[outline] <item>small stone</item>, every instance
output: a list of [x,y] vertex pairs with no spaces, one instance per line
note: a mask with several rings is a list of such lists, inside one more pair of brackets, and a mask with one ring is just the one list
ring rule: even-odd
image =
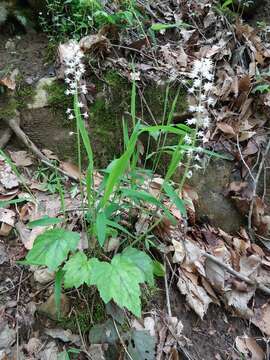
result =
[[46,284],[51,281],[54,280],[55,274],[54,272],[50,271],[46,268],[38,268],[34,273],[34,277],[35,281],[36,281],[41,284]]
[[48,102],[48,93],[46,90],[46,86],[50,86],[55,80],[57,78],[53,77],[43,77],[45,78],[41,78],[38,82],[35,89],[35,95],[32,103],[29,103],[28,106],[29,109],[37,109],[45,107],[49,105]]
[[[38,308],[38,312],[42,313],[43,314],[52,319],[56,320],[57,318],[57,313],[55,301],[55,296],[53,293],[47,300],[44,304],[41,304]],[[68,297],[64,294],[61,294],[61,317],[64,317],[69,313],[70,309],[70,301]]]

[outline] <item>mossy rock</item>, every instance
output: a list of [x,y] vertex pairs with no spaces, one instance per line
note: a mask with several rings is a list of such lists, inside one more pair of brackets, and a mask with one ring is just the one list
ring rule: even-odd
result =
[[[96,84],[97,94],[95,101],[90,107],[90,118],[89,123],[91,140],[93,144],[93,150],[96,155],[95,162],[98,167],[105,167],[112,158],[119,156],[123,149],[123,120],[128,123],[128,128],[132,129],[132,123],[130,114],[131,110],[131,84],[114,71],[108,71],[104,77],[104,81],[94,78],[91,80]],[[136,116],[143,123],[152,124],[162,122],[166,90],[166,86],[158,86],[150,84],[142,90],[143,98],[137,95],[136,102]],[[179,99],[175,109],[175,113],[181,113],[185,111],[187,107],[186,97],[184,91],[180,91]],[[178,89],[172,88],[168,95],[167,114],[170,111]]]

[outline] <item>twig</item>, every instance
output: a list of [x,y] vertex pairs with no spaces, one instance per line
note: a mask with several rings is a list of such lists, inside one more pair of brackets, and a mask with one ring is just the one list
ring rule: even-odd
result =
[[4,149],[5,147],[9,141],[12,135],[12,131],[8,126],[7,130],[6,128],[0,139],[0,149]]
[[222,267],[228,272],[241,280],[252,286],[254,286],[263,292],[269,295],[270,295],[270,289],[262,284],[256,282],[256,280],[252,280],[248,277],[241,273],[236,271],[233,269],[228,265],[224,263],[220,260],[214,256],[206,252],[202,251],[203,256],[212,261],[218,265]]
[[21,128],[20,125],[20,116],[18,112],[17,114],[14,118],[10,119],[4,119],[5,122],[9,127],[29,150],[33,153],[45,164],[51,168],[55,169],[56,170],[66,176],[77,182],[79,181],[79,179],[66,172],[60,168],[56,167],[38,148],[30,139]]
[[252,226],[252,219],[254,204],[255,199],[257,190],[257,187],[261,173],[263,169],[266,157],[270,149],[270,138],[267,144],[265,152],[262,155],[262,157],[258,171],[255,179],[253,178],[254,181],[253,186],[252,200],[251,200],[249,212],[248,217],[248,229],[251,230]]
[[117,326],[114,319],[112,319],[114,324],[114,326],[120,341],[127,355],[130,360],[133,360],[132,356],[129,354],[131,353],[129,353],[124,341],[123,340],[120,334]]
[[19,323],[18,316],[18,305],[20,297],[21,285],[24,271],[23,269],[20,275],[20,279],[19,282],[17,295],[16,302],[17,302],[16,309],[16,351],[17,359],[19,359],[19,326],[18,321]]
[[91,359],[93,359],[92,355],[87,351],[86,343],[85,343],[82,333],[78,319],[76,311],[74,310],[75,317],[78,330],[79,334],[82,344],[82,349],[83,347],[82,351]]
[[237,148],[239,152],[240,157],[243,163],[248,171],[250,175],[250,176],[255,183],[255,179],[251,171],[244,158],[242,154],[241,149],[239,143],[239,137],[237,133]]
[[167,309],[169,318],[170,317],[172,317],[171,307],[169,293],[168,282],[166,268],[166,259],[164,255],[164,273],[165,271],[164,279],[165,285],[166,297]]

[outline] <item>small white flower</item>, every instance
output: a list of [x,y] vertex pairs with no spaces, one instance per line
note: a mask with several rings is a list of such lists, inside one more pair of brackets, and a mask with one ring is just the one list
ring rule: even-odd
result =
[[193,166],[195,170],[198,170],[202,168],[200,165],[195,163]]
[[184,140],[186,144],[191,144],[192,142],[192,141],[191,137],[187,134],[184,136]]
[[208,92],[208,91],[212,90],[213,86],[214,85],[210,82],[206,82],[208,83],[205,83],[203,87],[204,91]]
[[187,176],[188,180],[189,179],[191,178],[193,174],[191,170],[189,170],[186,176]]
[[189,119],[186,121],[187,125],[195,125],[197,123],[197,119],[196,118],[193,118]]
[[202,80],[199,78],[197,79],[195,79],[193,83],[193,86],[196,88],[200,88],[202,84]]
[[189,107],[189,111],[192,112],[196,112],[196,106],[190,105]]
[[70,114],[72,111],[69,107],[66,111],[67,114]]
[[71,92],[68,88],[65,92],[66,95],[70,95],[71,93]]
[[73,120],[74,119],[74,115],[72,114],[71,113],[68,117],[69,120]]
[[71,84],[69,85],[71,89],[76,89],[77,85],[76,82],[71,82],[73,83],[69,83]]
[[195,91],[196,90],[192,87],[188,89],[188,93],[193,94]]
[[202,105],[198,105],[194,108],[197,109],[195,111],[199,113],[203,113],[205,110],[204,106]]
[[202,124],[204,128],[208,128],[210,124],[210,120],[209,116],[205,116],[202,120]]
[[139,81],[140,79],[140,72],[134,72],[136,71],[130,73],[130,77],[132,81]]
[[85,84],[81,85],[81,89],[80,87],[82,93],[85,94],[87,94],[87,88]]
[[86,111],[83,115],[83,116],[85,119],[89,118],[89,116],[87,112]]
[[210,97],[211,98],[208,98],[207,102],[208,106],[210,106],[214,105],[215,101],[214,99]]
[[206,95],[205,94],[201,94],[201,100],[204,101],[206,100]]
[[84,106],[84,105],[80,100],[78,103],[78,107],[81,108],[85,107]]

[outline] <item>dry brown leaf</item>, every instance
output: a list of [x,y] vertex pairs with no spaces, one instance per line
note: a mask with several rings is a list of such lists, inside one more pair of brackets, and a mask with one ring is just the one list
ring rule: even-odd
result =
[[232,307],[235,311],[237,315],[248,319],[252,317],[253,313],[251,309],[248,306],[248,304],[251,299],[255,293],[255,288],[253,288],[249,286],[247,289],[249,291],[243,292],[242,290],[240,291],[236,289],[230,290],[225,292],[224,296],[227,301],[228,305]]
[[223,133],[227,135],[236,136],[236,133],[232,126],[226,123],[224,123],[218,122],[217,124],[217,128],[223,132]]
[[265,358],[263,349],[259,346],[254,338],[249,337],[245,336],[241,337],[238,336],[235,340],[235,345],[237,350],[248,359],[255,360],[264,360]]
[[241,142],[245,141],[251,138],[255,135],[256,135],[256,131],[242,131],[240,134],[239,138],[238,138],[240,142]]
[[198,285],[198,276],[191,274],[179,269],[179,279],[177,285],[181,293],[186,296],[186,299],[189,305],[198,315],[202,320],[206,313],[209,305],[212,301],[208,295],[204,288]]
[[268,336],[270,336],[270,304],[267,303],[262,306],[261,307],[254,310],[254,315],[251,319],[251,322],[255,325],[264,333]]
[[244,92],[249,92],[249,91],[251,87],[251,80],[249,75],[246,75],[244,76],[240,79],[238,83],[239,89],[239,91]]
[[11,74],[1,79],[0,80],[0,85],[4,85],[5,86],[9,89],[11,90],[15,90],[16,88],[16,78],[19,73],[19,71],[18,69],[14,69],[11,73]]
[[48,149],[42,149],[43,154],[49,159],[51,160],[55,160],[59,161],[59,160],[58,156],[53,153],[54,152]]
[[27,152],[28,151],[21,150],[23,151],[9,152],[10,154],[11,159],[12,159],[16,166],[20,167],[29,166],[33,164],[32,160],[30,156]]
[[60,162],[60,168],[65,171],[68,175],[72,176],[73,178],[80,179],[82,175],[79,170],[79,168],[75,165],[69,162],[65,162],[64,161]]
[[0,236],[8,236],[10,232],[14,226],[15,222],[15,216],[16,216],[15,212],[9,209],[0,208]]
[[84,52],[100,51],[104,52],[108,52],[111,46],[110,42],[107,37],[104,36],[100,34],[95,34],[97,35],[88,35],[84,37],[80,40],[79,45]]
[[16,175],[12,170],[11,166],[8,164],[6,164],[2,156],[0,156],[0,184],[2,184],[4,188],[9,190],[19,186],[19,181]]
[[46,229],[46,227],[35,227],[35,228],[31,230],[26,228],[26,227],[22,222],[18,222],[16,225],[16,229],[18,232],[21,240],[24,246],[27,250],[31,250],[33,246],[34,242],[38,235],[42,234]]

